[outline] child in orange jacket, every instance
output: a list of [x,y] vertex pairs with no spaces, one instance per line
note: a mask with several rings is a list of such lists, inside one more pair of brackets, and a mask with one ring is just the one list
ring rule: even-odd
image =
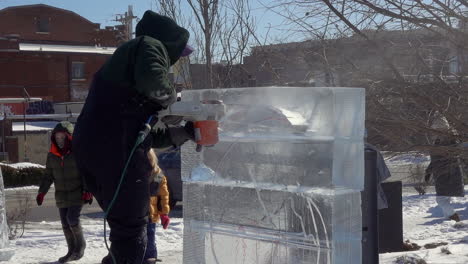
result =
[[160,221],[163,229],[167,229],[170,221],[168,214],[170,210],[169,203],[169,193],[166,178],[158,165],[158,161],[155,152],[151,149],[148,153],[148,158],[153,168],[153,171],[150,180],[150,195],[149,222],[147,226],[147,233],[148,241],[145,256],[145,264],[152,264],[160,260],[157,257],[157,250],[155,237],[156,233],[155,234],[156,223]]

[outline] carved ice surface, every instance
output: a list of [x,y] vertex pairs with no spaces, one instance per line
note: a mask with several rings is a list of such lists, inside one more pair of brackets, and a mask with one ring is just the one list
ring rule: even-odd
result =
[[364,90],[355,88],[319,88],[263,87],[254,88],[187,91],[182,94],[183,101],[222,100],[226,106],[226,115],[220,119],[220,143],[196,153],[194,143],[187,143],[182,148],[182,175],[184,182],[184,263],[266,263],[361,263],[361,203],[360,192],[363,188],[364,174],[363,138],[364,128]]
[[201,164],[195,168],[192,169],[191,176],[191,180],[194,181],[206,181],[213,180],[215,176],[215,172],[210,168],[203,164]]
[[13,256],[14,252],[13,248],[9,248],[9,231],[7,223],[6,215],[5,200],[5,193],[3,181],[3,176],[0,168],[0,261],[8,261]]

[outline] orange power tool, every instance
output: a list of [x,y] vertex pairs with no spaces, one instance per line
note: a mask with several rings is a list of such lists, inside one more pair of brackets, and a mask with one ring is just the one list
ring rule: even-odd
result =
[[216,100],[206,100],[208,101],[195,102],[187,101],[189,102],[179,101],[168,107],[168,109],[159,112],[158,116],[162,118],[166,116],[178,116],[183,117],[184,120],[193,122],[195,130],[195,141],[197,145],[197,151],[201,151],[203,146],[212,146],[219,142],[218,131],[218,121],[225,113],[225,106],[222,101]]

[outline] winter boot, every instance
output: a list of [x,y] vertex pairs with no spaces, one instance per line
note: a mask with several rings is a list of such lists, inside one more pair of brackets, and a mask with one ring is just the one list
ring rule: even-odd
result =
[[65,263],[71,260],[71,257],[75,247],[75,238],[70,228],[71,227],[62,227],[66,239],[68,250],[67,254],[59,259],[58,262],[61,263]]
[[113,261],[113,260],[110,254],[109,254],[103,258],[101,262],[101,264],[114,264]]
[[[146,264],[143,257],[144,257],[146,246],[146,236],[142,236],[142,237],[132,240],[129,239],[125,241],[113,241],[110,247],[110,250],[114,256],[116,260],[117,264],[132,264],[139,263]],[[110,252],[107,256],[102,259],[101,264],[114,264]]]
[[109,253],[108,255],[107,255],[101,260],[101,264],[113,264],[113,261],[111,256],[110,255]]
[[84,251],[86,247],[86,241],[85,241],[82,228],[80,224],[77,225],[73,226],[70,227],[70,228],[75,238],[75,247],[73,252],[70,258],[70,260],[78,260],[82,258],[84,254]]
[[155,264],[156,263],[156,259],[154,258],[148,258],[150,259],[146,259],[144,262],[144,264]]
[[461,220],[458,214],[456,213],[455,213],[448,218],[457,222],[460,222]]
[[[133,264],[136,262],[132,262],[126,259],[121,258],[118,254],[114,253],[114,256],[116,260],[117,264]],[[101,264],[116,264],[113,261],[112,257],[109,253],[108,255],[104,257],[101,261]],[[143,262],[142,264],[147,264]]]

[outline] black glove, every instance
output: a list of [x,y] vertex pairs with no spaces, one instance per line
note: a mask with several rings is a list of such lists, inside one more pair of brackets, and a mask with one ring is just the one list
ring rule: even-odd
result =
[[195,132],[194,123],[190,121],[188,121],[187,123],[186,121],[186,125],[185,123],[184,129],[186,132],[190,137],[189,139],[193,141],[195,141]]
[[182,116],[168,115],[170,116],[165,116],[160,120],[164,123],[170,125],[178,125],[182,122],[183,118]]
[[187,122],[184,127],[170,127],[169,130],[170,136],[172,141],[175,146],[179,146],[183,145],[186,141],[190,140],[195,141],[195,133],[194,126],[193,122]]

